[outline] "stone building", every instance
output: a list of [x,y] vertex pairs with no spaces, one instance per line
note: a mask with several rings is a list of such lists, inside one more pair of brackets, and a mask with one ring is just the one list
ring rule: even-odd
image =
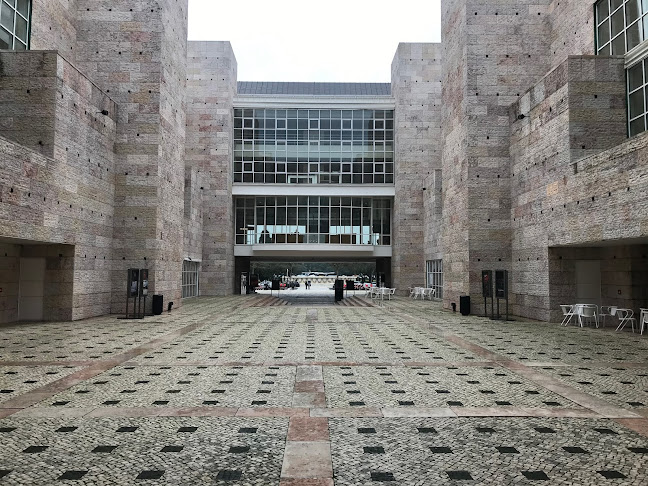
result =
[[446,307],[469,294],[474,312],[481,312],[481,270],[508,270],[511,313],[544,321],[560,318],[559,304],[578,301],[635,308],[648,306],[648,175],[646,125],[646,69],[648,20],[642,1],[576,0],[522,2],[442,0],[442,44],[400,44],[394,57],[391,83],[271,83],[238,81],[235,56],[228,42],[187,42],[187,1],[9,0],[0,3],[0,323],[21,320],[72,320],[125,311],[127,268],[149,268],[149,290],[180,306],[184,296],[229,294],[240,291],[241,276],[254,260],[374,260],[384,282],[405,294],[408,286],[433,285]]

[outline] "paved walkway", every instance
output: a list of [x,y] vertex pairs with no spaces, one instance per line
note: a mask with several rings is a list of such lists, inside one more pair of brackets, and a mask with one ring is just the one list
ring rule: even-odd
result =
[[606,329],[562,328],[556,324],[517,322],[504,323],[443,312],[437,303],[397,299],[379,307],[255,306],[261,296],[198,299],[171,313],[134,322],[105,317],[80,322],[12,325],[0,328],[0,485],[105,484],[340,486],[388,483],[401,485],[522,484],[644,485],[648,484],[648,338]]

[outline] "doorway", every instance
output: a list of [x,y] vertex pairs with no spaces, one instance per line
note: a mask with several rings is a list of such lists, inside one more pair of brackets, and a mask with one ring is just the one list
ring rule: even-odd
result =
[[601,266],[599,260],[576,260],[575,264],[576,302],[586,304],[594,304],[600,307],[601,303]]
[[20,261],[19,296],[18,313],[19,321],[43,321],[44,289],[46,262],[46,258],[28,258],[22,257]]

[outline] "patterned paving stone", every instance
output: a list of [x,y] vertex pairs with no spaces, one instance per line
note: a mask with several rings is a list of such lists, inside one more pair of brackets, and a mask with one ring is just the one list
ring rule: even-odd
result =
[[79,370],[79,367],[71,366],[0,366],[0,404],[10,399],[53,382]]
[[[437,303],[396,299],[380,307],[253,307],[253,296],[189,300],[181,310],[132,323],[112,316],[80,322],[3,326],[0,335],[0,418],[0,475],[0,484],[152,484],[193,485],[198,484],[331,485],[329,454],[318,454],[322,477],[299,477],[306,472],[291,470],[292,479],[280,477],[287,440],[293,443],[294,465],[306,459],[294,441],[311,441],[332,456],[336,486],[385,483],[402,485],[455,484],[526,484],[544,481],[548,484],[646,484],[648,453],[647,401],[648,339],[627,333],[525,322],[504,323],[442,311]],[[605,416],[626,418],[613,421],[598,417]]]
[[642,407],[648,410],[648,367],[636,368],[625,367],[621,365],[616,365],[612,367],[589,367],[585,366],[573,367],[543,367],[542,370],[568,383],[572,386],[589,394],[595,396],[622,408],[633,409]]
[[[224,418],[170,418],[70,420],[40,420],[8,419],[0,420],[0,426],[15,428],[12,432],[2,434],[2,451],[0,455],[0,471],[9,471],[2,480],[2,485],[50,485],[62,480],[82,479],[85,484],[134,484],[137,479],[163,479],[163,484],[193,485],[200,484],[215,484],[227,474],[222,471],[238,471],[242,484],[261,485],[278,484],[288,423],[288,419]],[[54,432],[59,428],[72,425],[77,428],[71,433],[62,434]],[[136,428],[134,432],[126,434],[117,432],[122,427]],[[244,427],[257,429],[254,434],[238,432]],[[178,432],[183,427],[196,429],[190,434]],[[31,453],[22,453],[28,447],[40,449]]]
[[224,407],[250,407],[254,401],[264,401],[266,406],[279,407],[291,407],[295,376],[295,367],[255,367],[161,366],[120,366],[112,369],[84,383],[73,387],[40,404],[41,407],[58,401],[66,401],[65,407],[97,407],[107,405],[121,407],[148,407],[156,404],[171,407],[191,407],[209,405]]
[[387,366],[367,367],[324,367],[324,377],[327,393],[327,403],[329,407],[347,407],[351,401],[362,399],[367,406],[392,407],[405,406],[402,402],[411,401],[413,405],[427,407],[440,407],[449,406],[449,402],[460,403],[452,406],[483,407],[501,406],[581,408],[571,401],[546,390],[508,370],[498,367],[475,368],[439,367],[393,367]]
[[[576,484],[599,485],[605,476],[616,477],[610,470],[623,475],[628,485],[645,484],[645,469],[648,465],[648,455],[632,452],[630,448],[648,443],[648,438],[632,433],[609,421],[601,419],[538,419],[534,418],[440,419],[374,419],[364,418],[354,419],[332,418],[329,422],[334,470],[337,485],[369,485],[376,481],[376,472],[391,474],[396,485],[451,484],[465,480],[472,484],[525,484],[523,480],[538,480],[546,476],[552,484]],[[617,434],[602,434],[594,429],[603,427],[614,430]],[[384,454],[367,454],[368,449],[383,448]],[[537,431],[542,427],[551,429],[556,432],[550,435]],[[361,434],[360,429],[375,428],[374,434]],[[574,448],[586,449],[588,453],[576,453]],[[435,432],[420,433],[421,429]]]

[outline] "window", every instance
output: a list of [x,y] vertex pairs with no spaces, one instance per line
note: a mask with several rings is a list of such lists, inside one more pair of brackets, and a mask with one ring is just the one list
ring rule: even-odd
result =
[[648,2],[644,0],[602,0],[597,3],[595,8],[596,16],[596,36],[597,54],[608,55],[623,55],[648,38],[648,19],[646,15],[648,11]]
[[627,70],[628,116],[629,135],[633,136],[646,130],[646,80],[646,58]]
[[30,23],[31,7],[31,0],[0,0],[0,49],[11,50],[27,50],[29,46]]
[[[648,36],[648,0],[601,0],[595,4],[596,22],[596,53],[603,55],[624,55],[646,40]],[[626,63],[631,66],[627,69],[627,111],[628,135],[633,136],[646,131],[646,66],[645,51],[644,46],[632,52],[630,59],[626,58]]]
[[352,245],[391,245],[391,220],[392,204],[390,199],[362,197],[274,196],[270,197],[240,197],[235,200],[236,245],[281,244],[329,244]]
[[427,262],[427,287],[435,289],[435,295],[438,299],[443,297],[443,260],[431,260]]
[[182,298],[187,298],[199,296],[199,269],[200,263],[192,261],[186,260],[183,262],[182,281]]
[[322,184],[394,184],[393,146],[394,142],[394,110],[337,110],[253,109],[234,109],[234,183]]

